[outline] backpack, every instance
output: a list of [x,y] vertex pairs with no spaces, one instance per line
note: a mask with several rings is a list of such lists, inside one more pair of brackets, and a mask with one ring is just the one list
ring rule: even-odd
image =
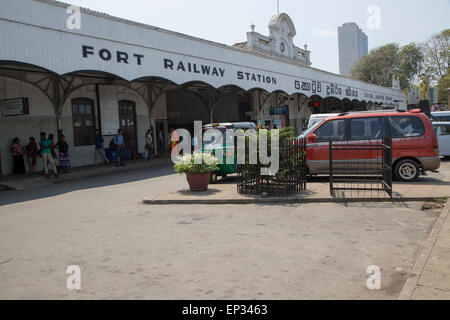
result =
[[109,145],[109,149],[114,152],[117,150],[117,144],[115,143],[117,136],[113,136],[115,137],[110,141]]

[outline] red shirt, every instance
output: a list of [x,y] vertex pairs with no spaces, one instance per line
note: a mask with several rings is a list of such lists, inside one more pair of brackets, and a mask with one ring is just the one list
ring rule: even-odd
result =
[[18,156],[23,154],[22,147],[21,145],[16,143],[12,143],[10,149],[11,147],[11,151],[13,155],[14,156]]

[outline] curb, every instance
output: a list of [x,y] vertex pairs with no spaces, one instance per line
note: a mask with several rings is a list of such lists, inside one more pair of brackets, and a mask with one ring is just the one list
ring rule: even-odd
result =
[[434,247],[436,243],[441,230],[446,220],[450,213],[450,197],[445,207],[441,212],[439,217],[436,222],[428,238],[423,246],[418,258],[413,268],[410,273],[414,275],[407,279],[399,296],[396,300],[412,300],[412,297],[416,289],[418,282],[423,271]]
[[395,203],[404,202],[423,202],[434,201],[435,197],[423,197],[419,198],[397,198],[369,199],[347,198],[343,199],[323,198],[305,198],[301,199],[297,198],[293,199],[273,198],[259,199],[213,199],[205,200],[207,199],[187,200],[167,200],[147,199],[143,199],[143,203],[149,205],[240,205],[263,204],[270,204],[274,205],[285,204],[297,204],[320,203],[354,203],[377,202],[391,202]]

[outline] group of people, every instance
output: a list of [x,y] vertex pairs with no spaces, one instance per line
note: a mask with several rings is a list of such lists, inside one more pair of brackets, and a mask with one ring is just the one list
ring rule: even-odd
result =
[[[150,128],[145,135],[145,157],[148,161],[152,158],[153,152],[155,145],[154,139],[156,139],[159,153],[164,152],[164,137],[162,128],[160,128],[156,137],[153,136],[153,130]],[[123,130],[119,129],[117,134],[113,138],[110,143],[109,148],[115,154],[116,166],[125,166],[121,154],[121,150],[126,147]],[[97,159],[99,157],[104,160],[105,164],[110,162],[106,156],[104,145],[104,138],[98,129],[95,132],[95,155],[94,159],[95,165],[98,165]]]
[[56,179],[58,179],[58,173],[68,173],[68,169],[71,165],[69,153],[69,146],[65,139],[64,135],[61,135],[57,143],[55,143],[55,139],[53,133],[47,136],[45,132],[40,133],[40,140],[37,144],[34,137],[30,137],[27,145],[22,146],[18,137],[14,138],[10,146],[10,148],[13,158],[13,174],[22,174],[26,172],[25,163],[25,156],[28,168],[28,172],[32,173],[36,172],[38,158],[42,159],[44,170],[44,174],[49,178],[49,172],[48,168],[50,164]]
[[[117,167],[121,166],[125,166],[121,154],[121,150],[126,147],[125,140],[123,134],[123,130],[119,129],[117,134],[114,136],[109,145],[109,148],[111,152],[115,153],[116,165]],[[97,128],[95,131],[95,143],[94,162],[97,167],[98,163],[97,160],[99,156],[103,160],[105,164],[109,164],[110,162],[106,155],[104,145],[104,137]]]
[[[10,146],[10,150],[13,157],[13,174],[23,174],[27,172],[25,165],[25,160],[28,167],[28,172],[32,173],[36,172],[38,158],[42,159],[44,174],[49,178],[49,165],[53,171],[56,178],[59,178],[58,173],[68,173],[68,169],[71,165],[69,150],[69,146],[65,139],[65,135],[61,135],[57,143],[55,143],[55,138],[53,134],[47,136],[45,132],[40,133],[40,140],[37,144],[34,137],[30,137],[27,145],[22,146],[18,137],[14,138]],[[126,147],[123,130],[119,129],[117,134],[113,138],[110,143],[109,148],[115,154],[116,166],[125,166],[121,154],[121,150]],[[102,159],[106,165],[110,163],[105,152],[104,137],[97,128],[95,131],[95,142],[94,163],[98,166],[98,158]],[[145,142],[146,158],[150,160],[155,146],[152,129],[149,129],[145,136]],[[164,137],[162,127],[156,136],[159,153],[164,152]]]
[[164,138],[163,129],[161,128],[160,127],[157,133],[157,136],[154,138],[153,134],[153,130],[151,127],[147,132],[145,136],[145,142],[146,140],[145,149],[145,157],[148,161],[149,160],[151,159],[152,155],[155,145],[154,139],[156,139],[157,139],[158,152],[159,154],[163,153],[165,149],[164,142]]

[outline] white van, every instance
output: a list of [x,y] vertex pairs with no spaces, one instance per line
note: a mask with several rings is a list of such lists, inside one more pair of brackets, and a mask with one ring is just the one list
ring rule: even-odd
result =
[[442,111],[440,112],[433,112],[431,113],[432,117],[434,117],[430,120],[435,121],[436,121],[437,118],[437,121],[441,122],[449,122],[450,120],[450,111]]
[[308,126],[307,130],[308,129],[312,127],[317,123],[319,123],[323,121],[325,119],[333,117],[336,117],[340,114],[335,113],[335,114],[312,114],[309,120]]
[[435,127],[436,133],[438,140],[440,156],[449,157],[450,157],[450,121],[446,122],[433,122],[433,126]]

